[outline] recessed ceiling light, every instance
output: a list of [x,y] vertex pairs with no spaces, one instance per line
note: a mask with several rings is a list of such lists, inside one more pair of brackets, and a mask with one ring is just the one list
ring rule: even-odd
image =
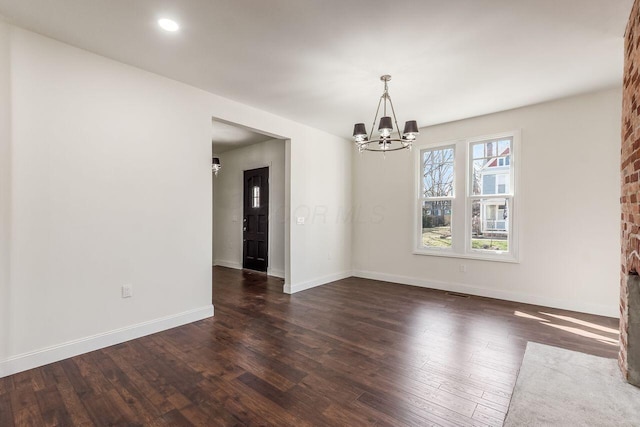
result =
[[179,27],[178,23],[170,19],[163,18],[158,20],[158,25],[163,29],[170,32],[174,32],[178,31],[180,27]]

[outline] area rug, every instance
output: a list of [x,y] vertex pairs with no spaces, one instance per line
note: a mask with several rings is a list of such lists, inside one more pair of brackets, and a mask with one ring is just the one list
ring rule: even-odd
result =
[[626,383],[617,367],[617,361],[530,342],[527,346],[523,362],[516,383],[504,425],[509,426],[640,426],[640,389]]

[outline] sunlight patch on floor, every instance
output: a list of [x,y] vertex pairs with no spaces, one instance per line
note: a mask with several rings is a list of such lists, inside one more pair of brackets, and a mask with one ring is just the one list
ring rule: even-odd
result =
[[547,326],[548,326],[568,332],[585,337],[595,339],[603,343],[610,345],[617,346],[619,343],[617,339],[613,339],[605,336],[582,330],[577,328],[570,327],[548,323],[540,323]]
[[529,314],[519,311],[514,311],[514,315],[520,317],[529,319],[536,320],[543,322],[548,322],[548,320]]
[[618,330],[599,325],[594,323],[589,322],[567,316],[557,315],[554,314],[541,312],[541,314],[576,324],[609,333],[618,335],[619,331]]

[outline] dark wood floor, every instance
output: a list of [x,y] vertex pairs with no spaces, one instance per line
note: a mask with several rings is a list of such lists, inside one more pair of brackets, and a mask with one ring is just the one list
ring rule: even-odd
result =
[[432,290],[352,278],[290,296],[282,293],[282,281],[218,267],[214,269],[215,317],[11,376],[0,380],[0,426],[84,425],[168,425],[385,426],[478,426],[502,424],[527,341],[539,342],[611,358],[617,357],[617,320],[501,301],[472,297],[466,298]]

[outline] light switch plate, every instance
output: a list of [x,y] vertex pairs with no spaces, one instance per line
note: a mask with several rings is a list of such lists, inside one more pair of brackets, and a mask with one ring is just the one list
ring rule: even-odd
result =
[[130,285],[123,285],[121,290],[122,296],[122,298],[129,298],[133,296],[132,286]]

